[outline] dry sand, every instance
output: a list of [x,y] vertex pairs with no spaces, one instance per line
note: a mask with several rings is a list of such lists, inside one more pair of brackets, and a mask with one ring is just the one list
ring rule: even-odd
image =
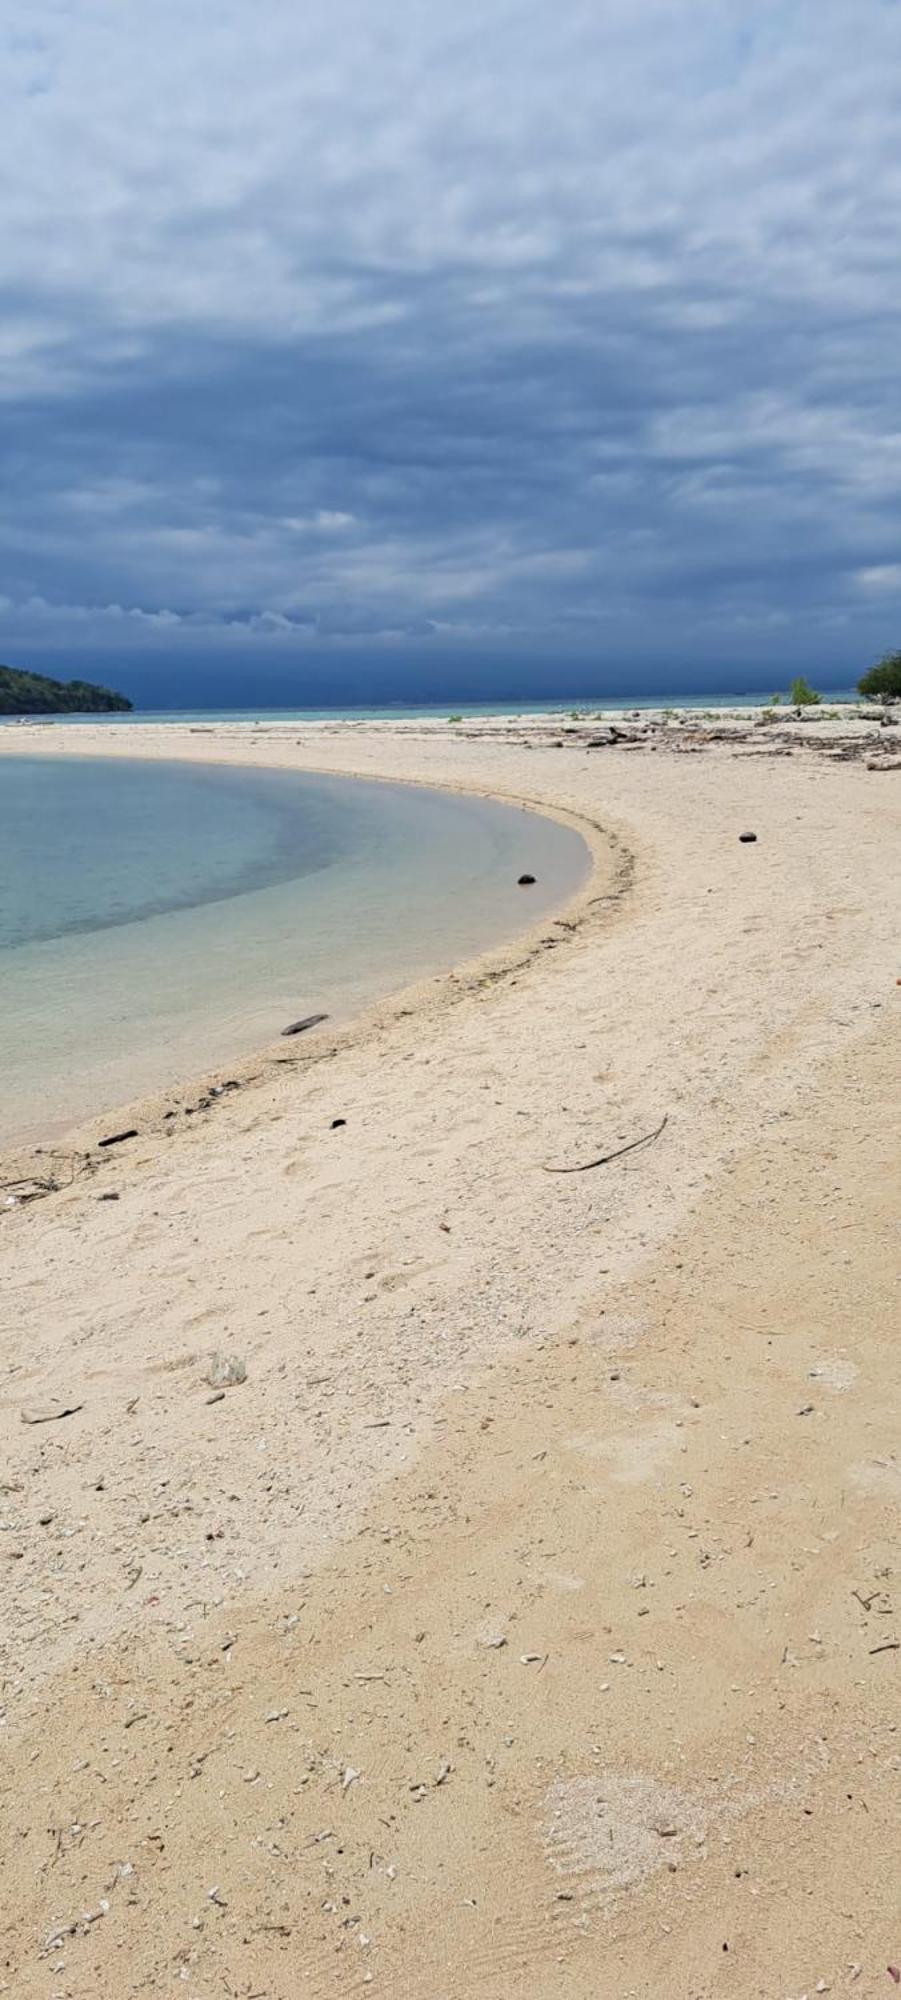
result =
[[[899,1711],[897,1252],[897,780],[805,748],[759,757],[759,741],[587,750],[577,732],[555,749],[544,724],[189,731],[20,728],[3,748],[231,758],[461,785],[544,803],[596,823],[597,876],[581,907],[499,962],[485,961],[305,1046],[284,1044],[189,1119],[180,1098],[139,1109],[140,1138],[107,1155],[73,1144],[36,1163],[72,1186],[3,1215],[0,1573],[4,1671],[0,1989],[23,1999],[110,2000],[171,1993],[301,2000],[371,1991],[399,2000],[689,2000],[889,1992],[901,1949],[897,1896]],[[248,1378],[215,1400],[205,1377],[214,1348],[244,1357]],[[551,1176],[656,1129],[658,1139],[593,1171]]]

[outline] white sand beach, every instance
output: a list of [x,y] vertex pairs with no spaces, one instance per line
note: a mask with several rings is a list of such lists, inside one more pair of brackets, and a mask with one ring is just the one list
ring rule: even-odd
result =
[[[886,1966],[901,1962],[892,1853],[901,1745],[897,1294],[899,731],[874,721],[672,722],[562,723],[545,718],[457,724],[19,726],[2,733],[0,755],[124,755],[255,763],[471,789],[535,804],[584,828],[596,869],[579,901],[514,945],[387,1001],[349,1026],[278,1043],[243,1066],[116,1112],[3,1168],[14,1204],[0,1215],[2,1299],[0,1618],[4,1649],[2,1835],[7,1862],[0,1988],[20,2000],[109,2000],[176,1992],[296,2000],[369,1991],[398,2000],[710,2000],[889,1990]],[[247,1379],[221,1390],[207,1380],[214,1352],[240,1357]],[[132,1124],[138,1136],[106,1151],[96,1141]]]

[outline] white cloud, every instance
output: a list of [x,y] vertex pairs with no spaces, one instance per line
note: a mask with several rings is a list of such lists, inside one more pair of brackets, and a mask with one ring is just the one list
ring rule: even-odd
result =
[[856,573],[856,581],[863,590],[870,593],[901,595],[901,563],[890,563],[863,568]]

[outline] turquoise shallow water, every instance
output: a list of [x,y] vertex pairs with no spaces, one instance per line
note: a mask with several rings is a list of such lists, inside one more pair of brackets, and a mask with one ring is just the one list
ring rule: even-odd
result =
[[353,812],[326,786],[277,773],[225,775],[207,768],[133,762],[121,767],[99,760],[59,761],[35,758],[0,765],[0,851],[7,860],[0,882],[0,947],[103,928],[238,895],[281,880],[296,880],[339,861],[353,846],[363,803]]
[[[520,808],[416,788],[295,774],[129,761],[0,758],[0,1141],[36,1136],[246,1053],[276,1037],[289,1019],[319,1010],[339,1019],[422,973],[441,971],[524,928],[578,887],[589,871],[588,849],[575,831]],[[528,870],[539,879],[528,892],[517,887],[517,875]]]

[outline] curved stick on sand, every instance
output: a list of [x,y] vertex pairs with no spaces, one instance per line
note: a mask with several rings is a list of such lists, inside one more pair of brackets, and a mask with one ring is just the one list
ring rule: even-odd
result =
[[596,1159],[570,1166],[562,1166],[544,1165],[542,1170],[549,1173],[564,1174],[584,1172],[608,1163],[638,1148],[650,1143],[660,1136],[668,1121],[668,1114],[665,1114],[657,1128],[629,1143]]

